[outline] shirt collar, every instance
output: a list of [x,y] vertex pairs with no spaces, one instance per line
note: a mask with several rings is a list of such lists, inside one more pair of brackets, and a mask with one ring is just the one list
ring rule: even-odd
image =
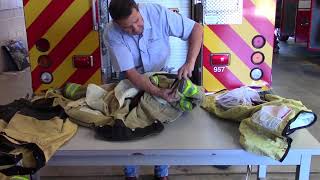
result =
[[144,9],[143,4],[139,4],[138,7],[139,7],[139,11],[143,19],[144,23],[144,29],[151,29],[151,26],[149,20],[147,16],[147,13],[145,11],[145,7]]

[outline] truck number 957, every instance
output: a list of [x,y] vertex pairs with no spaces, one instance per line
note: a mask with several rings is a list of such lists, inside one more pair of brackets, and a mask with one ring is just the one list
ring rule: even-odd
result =
[[216,73],[220,73],[224,72],[225,68],[226,67],[214,67],[214,72]]

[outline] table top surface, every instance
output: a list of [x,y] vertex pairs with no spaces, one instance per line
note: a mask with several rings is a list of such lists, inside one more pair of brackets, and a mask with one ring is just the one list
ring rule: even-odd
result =
[[[220,120],[199,107],[197,107],[191,112],[183,114],[180,118],[173,122],[165,125],[165,129],[160,134],[148,136],[142,139],[125,142],[109,142],[95,138],[95,132],[91,129],[80,127],[74,137],[67,143],[58,150],[60,151],[102,151],[106,152],[111,151],[115,151],[119,152],[124,151],[135,151],[139,150],[144,151],[190,151],[221,150],[234,150],[232,151],[242,150],[239,141],[240,134],[238,129],[239,123],[226,120]],[[291,151],[310,151],[314,154],[320,154],[320,143],[305,129],[295,131],[291,136],[293,140]]]

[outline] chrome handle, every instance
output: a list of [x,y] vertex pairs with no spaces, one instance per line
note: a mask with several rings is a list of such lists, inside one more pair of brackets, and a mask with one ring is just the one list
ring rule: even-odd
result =
[[93,67],[94,65],[94,61],[93,56],[90,56],[90,66]]
[[94,31],[98,31],[99,28],[98,25],[96,17],[96,12],[97,14],[96,9],[97,11],[96,4],[96,0],[92,0],[92,11],[93,25],[93,29]]
[[200,0],[194,0],[194,5],[201,3],[203,2]]

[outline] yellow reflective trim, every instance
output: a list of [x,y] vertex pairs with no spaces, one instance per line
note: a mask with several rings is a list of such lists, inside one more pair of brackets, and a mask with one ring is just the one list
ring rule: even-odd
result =
[[70,93],[73,87],[72,84],[67,84],[67,87],[65,91],[67,96],[71,97],[71,94]]
[[41,2],[38,1],[40,0],[30,0],[24,7],[25,18],[26,28],[30,28],[29,27],[38,17],[41,13],[52,1],[53,0],[41,0]]
[[[253,51],[254,51],[258,50],[256,49],[252,46],[252,40],[254,36],[259,34],[251,24],[244,18],[243,17],[243,21],[241,25],[231,25],[231,27],[236,33],[240,35],[243,40],[250,46]],[[272,66],[273,51],[273,47],[267,42],[263,48],[259,49],[265,56],[265,61],[267,65],[271,68]]]
[[241,59],[220,39],[208,26],[204,26],[204,46],[208,48],[209,51],[213,52],[226,53],[230,53],[231,55],[231,61],[229,66],[226,67],[244,84],[249,84],[252,80],[250,77],[250,70],[245,63],[243,63]]
[[203,85],[206,90],[210,92],[211,92],[220,91],[218,90],[226,89],[226,87],[219,81],[204,67],[203,68]]
[[99,42],[99,38],[96,32],[92,31],[81,41],[81,42],[69,55],[52,74],[54,78],[52,83],[48,84],[43,84],[37,89],[37,93],[38,92],[43,89],[47,89],[51,87],[58,87],[62,85],[76,70],[77,69],[73,67],[72,60],[72,56],[80,52],[83,54],[92,54],[99,46],[100,45],[96,42]]
[[[30,60],[32,67],[32,72],[37,66],[37,61],[39,56],[41,55],[50,53],[54,47],[58,46],[57,45],[74,26],[84,15],[90,8],[91,6],[89,1],[75,0],[65,11],[54,24],[50,27],[46,33],[42,38],[44,38],[48,40],[50,44],[50,49],[46,52],[44,53],[37,50],[35,46],[33,46],[29,52],[30,56]],[[98,40],[95,44],[99,44]]]
[[265,16],[273,25],[275,24],[275,20],[276,4],[276,0],[251,0],[252,3],[255,4],[256,8],[256,16]]
[[197,93],[198,92],[198,88],[190,81],[192,80],[186,80],[186,87],[184,89],[183,94],[187,97],[191,97]]
[[93,83],[99,85],[102,83],[101,76],[101,68],[97,69],[97,70],[85,84],[86,85],[90,84],[88,83]]
[[22,176],[14,176],[9,179],[11,180],[29,180],[29,178]]
[[80,85],[76,84],[78,85],[74,84],[75,87],[74,88],[71,92],[71,97],[73,97],[76,92],[80,87]]
[[67,89],[67,95],[72,98],[74,94],[76,91],[77,90],[79,89],[80,85],[75,83],[70,83]]

